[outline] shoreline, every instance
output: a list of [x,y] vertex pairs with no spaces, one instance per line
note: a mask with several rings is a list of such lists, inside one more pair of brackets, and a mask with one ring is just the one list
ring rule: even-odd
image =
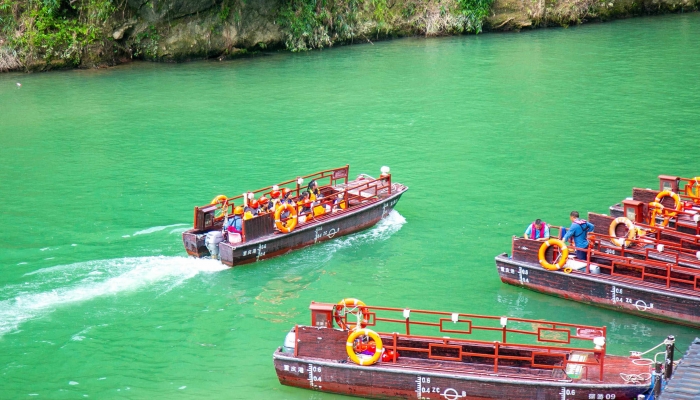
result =
[[[21,56],[23,49],[8,49],[8,41],[0,37],[0,72],[40,72],[52,70],[85,69],[99,69],[130,63],[136,60],[169,63],[178,63],[203,60],[224,60],[263,56],[271,52],[306,51],[409,37],[442,37],[484,33],[517,32],[552,27],[564,27],[634,18],[697,12],[700,0],[647,0],[643,3],[627,0],[600,1],[594,0],[542,0],[534,3],[523,0],[494,0],[484,18],[461,15],[451,8],[449,12],[427,8],[412,18],[391,14],[392,19],[376,21],[376,9],[372,18],[358,19],[350,36],[331,23],[331,28],[321,25],[315,27],[311,36],[307,25],[303,33],[279,24],[279,4],[274,0],[270,0],[250,5],[241,5],[236,18],[222,19],[219,12],[212,21],[212,11],[185,15],[175,19],[170,11],[166,12],[167,20],[161,21],[163,15],[154,16],[138,10],[123,16],[129,20],[111,20],[104,22],[103,33],[109,35],[98,44],[87,46],[81,52],[64,58],[38,54]],[[175,3],[188,0],[166,0]],[[397,4],[403,1],[407,4],[411,0],[397,0]],[[242,16],[248,17],[243,23]]]

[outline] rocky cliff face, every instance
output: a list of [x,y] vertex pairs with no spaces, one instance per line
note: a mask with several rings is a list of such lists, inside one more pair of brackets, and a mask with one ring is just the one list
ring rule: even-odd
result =
[[[164,61],[179,61],[214,57],[225,58],[263,49],[280,48],[302,50],[331,46],[335,44],[380,39],[386,37],[412,35],[443,35],[495,30],[515,30],[545,26],[566,26],[593,20],[604,20],[646,14],[697,10],[700,0],[336,0],[332,1],[306,0],[38,0],[41,7],[35,8],[21,0],[0,0],[0,20],[4,25],[0,31],[0,70],[39,70],[63,67],[91,67],[116,64],[136,58]],[[76,20],[74,24],[64,23],[72,18]]]

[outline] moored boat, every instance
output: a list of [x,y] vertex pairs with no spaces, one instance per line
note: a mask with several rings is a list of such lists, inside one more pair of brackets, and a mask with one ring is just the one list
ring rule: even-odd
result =
[[569,250],[565,244],[557,240],[543,242],[517,237],[513,238],[511,255],[504,253],[495,258],[498,273],[502,282],[567,299],[634,314],[640,316],[700,328],[700,266],[699,253],[695,249],[657,237],[664,228],[658,228],[656,232],[638,237],[627,232],[638,233],[637,226],[631,224],[628,230],[619,234],[617,219],[589,212],[589,219],[595,226],[594,232],[588,234],[589,248],[583,249],[587,255],[585,260],[567,258]]
[[[215,257],[228,266],[241,265],[276,256],[304,247],[345,235],[371,227],[391,212],[408,187],[393,181],[388,167],[383,167],[378,179],[361,173],[355,180],[349,180],[349,166],[342,167],[318,172],[230,198],[224,195],[217,196],[210,204],[194,208],[194,228],[183,232],[183,243],[188,254],[197,257]],[[287,190],[294,204],[284,210],[280,207],[254,216],[243,218],[240,232],[233,235],[222,232],[226,218],[234,213],[235,208],[247,206],[257,197],[271,198],[273,193]],[[317,182],[319,194],[305,209],[303,204],[297,205],[305,189],[304,182]]]
[[607,354],[605,340],[606,328],[566,323],[495,316],[369,306],[356,299],[346,299],[337,304],[311,302],[311,325],[295,325],[272,357],[280,384],[321,391],[371,398],[466,399],[503,399],[518,400],[547,399],[585,400],[592,399],[634,399],[649,392],[651,387],[650,363],[631,358]]

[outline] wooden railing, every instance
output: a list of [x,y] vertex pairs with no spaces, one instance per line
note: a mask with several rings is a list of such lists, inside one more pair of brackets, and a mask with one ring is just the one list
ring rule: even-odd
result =
[[[579,365],[586,369],[587,375],[589,366],[599,367],[600,376],[599,380],[603,380],[605,351],[605,346],[591,346],[595,337],[605,338],[607,328],[575,324],[516,318],[457,313],[369,306],[363,307],[368,318],[368,326],[391,324],[395,327],[399,324],[405,332],[401,333],[394,328],[384,332],[378,332],[382,337],[392,337],[392,344],[385,344],[385,348],[393,350],[395,363],[397,351],[425,353],[428,359],[463,362],[465,357],[493,360],[494,373],[498,372],[499,362],[505,360],[521,361],[533,368],[566,370],[569,364]],[[401,339],[419,339],[429,341],[428,347],[411,347],[398,345]],[[411,334],[411,327],[434,327],[439,335]],[[568,356],[574,352],[594,353],[594,356],[585,361],[570,360]],[[491,340],[462,337],[458,338],[446,336],[442,334],[469,336],[481,333],[492,336]],[[536,362],[539,357],[560,358],[560,364],[545,364]],[[489,353],[466,351],[469,345],[492,348]],[[348,321],[345,313],[346,323],[355,324],[354,316]],[[514,329],[508,325],[521,325]],[[400,317],[391,317],[398,312]]]

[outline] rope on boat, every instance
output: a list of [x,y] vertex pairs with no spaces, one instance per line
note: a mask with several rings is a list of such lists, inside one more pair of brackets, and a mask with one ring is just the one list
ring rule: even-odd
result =
[[[662,346],[667,345],[675,345],[675,341],[667,338],[656,346],[642,353],[638,352],[632,351],[630,357],[636,357],[632,361],[633,364],[641,366],[651,365],[657,362],[657,358],[660,354],[665,356],[666,352],[664,351],[655,353],[653,359],[641,357],[657,349]],[[623,376],[623,380],[625,379]]]
[[630,374],[620,373],[620,377],[622,378],[625,383],[642,383],[650,379],[652,374],[648,373],[634,374]]

